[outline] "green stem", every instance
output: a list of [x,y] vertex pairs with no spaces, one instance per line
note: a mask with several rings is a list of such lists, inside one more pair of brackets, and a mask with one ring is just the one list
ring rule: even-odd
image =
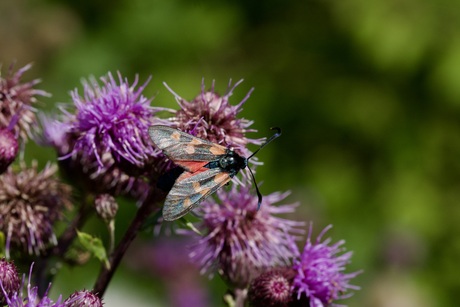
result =
[[112,254],[114,250],[115,240],[115,221],[113,218],[107,225],[110,238],[109,236],[110,243],[109,241],[109,255],[111,255]]

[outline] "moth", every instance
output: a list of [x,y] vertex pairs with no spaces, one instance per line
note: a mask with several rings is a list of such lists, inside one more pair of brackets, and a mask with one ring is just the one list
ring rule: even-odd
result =
[[[273,140],[281,135],[281,129],[276,127],[271,129],[277,131],[248,158],[242,157],[233,150],[167,126],[159,125],[149,127],[149,135],[154,144],[171,160],[184,171],[177,178],[174,183],[166,198],[163,209],[163,218],[167,221],[172,221],[180,218],[196,207],[200,202],[226,184],[241,170],[248,166],[248,160],[254,156],[258,151]],[[255,184],[258,197],[258,206],[260,207],[262,196],[259,190],[253,174],[250,168],[248,168]]]

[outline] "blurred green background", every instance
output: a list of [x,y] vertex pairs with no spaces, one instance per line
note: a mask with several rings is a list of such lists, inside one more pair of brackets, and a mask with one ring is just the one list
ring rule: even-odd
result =
[[[131,80],[139,73],[141,82],[152,74],[153,80],[145,91],[147,96],[156,96],[153,104],[176,108],[174,98],[162,85],[163,80],[182,97],[192,99],[199,91],[203,76],[208,86],[215,78],[217,90],[224,92],[229,79],[246,81],[235,91],[232,101],[237,104],[252,86],[256,89],[244,107],[243,117],[255,120],[253,127],[260,131],[250,137],[261,137],[269,134],[268,126],[283,127],[283,136],[260,153],[258,158],[266,164],[258,169],[257,179],[264,182],[261,188],[264,193],[290,189],[292,193],[287,202],[299,202],[303,221],[314,221],[316,232],[329,224],[335,225],[330,234],[335,241],[345,238],[347,249],[355,251],[350,270],[364,269],[364,273],[353,281],[363,289],[344,302],[350,306],[456,306],[460,283],[460,2],[451,0],[426,1],[412,0],[225,1],[147,0],[34,0],[2,0],[0,4],[0,60],[4,67],[17,60],[17,67],[33,61],[34,66],[24,79],[42,78],[41,88],[53,94],[53,98],[41,98],[40,110],[55,111],[55,102],[70,102],[69,91],[80,86],[80,78],[119,71]],[[137,256],[134,252],[119,272],[107,294],[107,306],[122,306],[128,302],[133,306],[164,306],[169,305],[165,282],[153,273],[147,277],[142,268],[132,265]],[[91,288],[98,265],[91,262],[85,269],[64,269],[56,281],[65,297],[76,288]],[[38,158],[42,164],[55,157],[54,151],[27,144],[26,159]],[[201,278],[216,305],[225,290],[221,281]],[[134,213],[132,206],[122,210],[118,224],[122,230]]]

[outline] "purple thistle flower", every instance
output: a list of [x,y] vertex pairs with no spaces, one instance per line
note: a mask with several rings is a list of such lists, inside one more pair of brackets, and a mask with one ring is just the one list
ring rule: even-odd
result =
[[110,153],[116,163],[127,163],[136,167],[142,168],[148,159],[155,154],[148,137],[148,127],[152,124],[154,114],[160,110],[150,106],[151,99],[144,97],[142,92],[150,80],[149,78],[143,85],[136,89],[138,81],[137,75],[132,85],[118,73],[118,83],[109,72],[106,77],[101,78],[104,86],[100,86],[94,78],[83,82],[84,90],[83,97],[79,95],[78,90],[72,91],[72,98],[76,108],[76,113],[71,123],[70,132],[76,135],[75,143],[69,155],[75,157],[79,155],[85,160],[91,162],[96,160],[100,168],[104,168],[103,156],[106,152]]
[[0,127],[0,174],[2,174],[15,159],[18,153],[19,149],[18,141],[14,135],[9,129]]
[[337,300],[347,298],[353,294],[345,292],[351,289],[359,291],[359,287],[349,284],[350,279],[356,277],[361,271],[346,274],[344,273],[345,267],[350,261],[353,252],[342,253],[345,249],[341,246],[345,243],[343,239],[334,244],[330,245],[331,239],[329,238],[321,242],[323,236],[332,226],[326,227],[319,235],[314,243],[311,242],[312,226],[310,225],[307,241],[299,260],[295,262],[293,267],[297,272],[293,285],[294,290],[297,294],[297,299],[303,300],[306,296],[310,303],[310,307],[341,306],[331,303]]
[[[42,298],[39,297],[38,292],[38,286],[32,287],[31,280],[33,263],[30,268],[27,289],[27,297],[24,298],[22,287],[17,291],[11,294],[7,293],[2,284],[1,286],[4,296],[5,294],[6,301],[9,307],[66,307],[61,301],[62,300],[61,295],[55,304],[51,299],[47,297],[49,289],[49,287]],[[24,284],[25,280],[25,276],[24,274],[22,284]]]
[[91,292],[86,290],[81,290],[83,291],[78,291],[74,292],[71,296],[64,301],[64,306],[67,307],[102,307],[103,305],[102,301],[98,296]]
[[190,255],[192,259],[202,267],[202,273],[216,269],[230,282],[235,286],[245,288],[252,279],[269,267],[289,264],[291,259],[299,254],[295,243],[296,235],[304,232],[296,227],[304,226],[302,222],[292,221],[275,216],[278,214],[293,213],[297,204],[274,206],[274,204],[279,202],[286,198],[289,193],[273,193],[264,197],[259,211],[257,198],[247,187],[234,185],[229,192],[222,189],[217,192],[219,203],[209,199],[204,201],[198,210],[202,216],[202,220],[197,226],[205,235],[199,239]]
[[[23,141],[27,141],[27,136],[31,134],[31,129],[36,123],[36,111],[33,106],[37,101],[36,96],[51,96],[44,91],[33,88],[41,81],[38,79],[23,83],[21,79],[24,73],[30,69],[32,65],[28,64],[17,71],[13,73],[13,65],[11,65],[5,78],[0,75],[0,127],[10,127],[15,136],[20,136]],[[9,126],[13,123],[12,127]]]
[[215,92],[213,82],[210,90],[206,91],[203,79],[201,92],[196,98],[189,102],[181,97],[177,94],[165,84],[168,89],[175,97],[181,109],[176,112],[175,117],[171,118],[172,126],[196,136],[227,147],[232,147],[239,155],[249,156],[250,153],[245,146],[250,143],[260,145],[264,139],[249,139],[244,135],[248,132],[254,132],[257,130],[249,129],[253,122],[242,118],[237,118],[238,113],[242,111],[242,106],[248,99],[253,89],[251,89],[244,99],[236,105],[230,105],[229,100],[235,88],[244,80],[241,80],[233,85],[229,82],[227,93],[222,96]]
[[69,208],[71,204],[71,191],[70,187],[62,183],[55,178],[57,166],[49,164],[39,173],[37,169],[37,163],[34,161],[31,168],[27,168],[24,162],[21,162],[19,171],[15,172],[10,168],[0,176],[0,229],[6,236],[6,254],[8,259],[11,244],[17,247],[21,247],[30,254],[32,253],[39,254],[45,250],[47,244],[56,244],[56,238],[53,229],[54,222],[59,219],[64,208]]
[[293,301],[292,283],[296,273],[291,267],[285,267],[283,268],[276,268],[263,273],[252,281],[248,293],[248,299],[251,306],[256,307],[286,306]]
[[[85,190],[98,194],[108,193],[114,195],[128,195],[141,200],[148,188],[148,184],[136,176],[131,176],[125,173],[115,162],[110,153],[105,153],[102,157],[102,161],[104,165],[104,171],[102,171],[96,159],[91,162],[82,160],[82,154],[64,159],[60,159],[59,166],[65,177]],[[70,132],[70,123],[65,121],[61,121],[47,117],[42,117],[41,120],[43,127],[43,138],[40,140],[41,144],[54,147],[59,156],[67,156],[72,149],[75,143],[74,138]]]
[[83,185],[86,189],[95,193],[109,193],[114,195],[129,194],[136,198],[142,198],[149,187],[138,176],[146,172],[153,173],[162,171],[166,164],[160,150],[153,148],[148,136],[148,127],[155,122],[154,115],[163,109],[150,106],[151,99],[146,98],[141,94],[149,80],[141,86],[136,88],[138,81],[137,77],[131,86],[119,73],[117,82],[109,72],[102,80],[102,86],[93,78],[83,82],[84,88],[83,96],[79,95],[77,90],[71,92],[76,111],[76,115],[63,108],[60,118],[54,118],[42,117],[43,133],[42,143],[54,147],[60,156],[61,165],[65,173],[73,180]]
[[3,258],[0,261],[0,285],[3,290],[0,294],[0,306],[6,304],[6,298],[12,295],[18,291],[21,285],[21,281],[20,281],[16,266],[14,265],[13,261],[8,261]]

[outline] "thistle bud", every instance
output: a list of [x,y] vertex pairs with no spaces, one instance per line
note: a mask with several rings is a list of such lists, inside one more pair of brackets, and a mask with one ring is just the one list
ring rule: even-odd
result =
[[100,298],[96,295],[90,291],[86,290],[81,290],[83,291],[77,291],[70,295],[71,296],[64,301],[64,305],[67,307],[100,307],[104,306]]
[[18,291],[21,285],[21,281],[18,274],[16,267],[12,261],[8,261],[3,258],[0,261],[0,283],[3,290],[0,293],[0,305],[4,306],[3,305],[7,303],[5,296],[5,294],[8,296]]
[[105,221],[107,223],[114,219],[118,210],[118,205],[114,197],[108,194],[101,194],[96,197],[95,202],[95,208],[97,213],[99,217]]
[[268,307],[269,306],[286,306],[293,301],[293,295],[292,286],[294,277],[296,272],[291,268],[285,267],[287,268],[278,268],[263,273],[258,277],[252,281],[249,290],[248,297],[251,304],[250,305],[255,307],[260,306]]

